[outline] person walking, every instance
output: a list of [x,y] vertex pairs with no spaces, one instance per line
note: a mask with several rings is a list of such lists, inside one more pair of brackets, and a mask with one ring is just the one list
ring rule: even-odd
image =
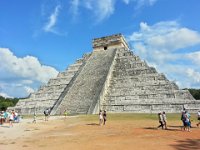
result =
[[164,122],[163,119],[162,113],[158,113],[158,117],[160,125],[156,128],[159,129],[161,126],[163,130],[164,123],[162,122]]
[[197,127],[199,127],[200,121],[200,109],[197,113],[197,118],[198,120]]
[[44,112],[45,117],[45,121],[48,121],[49,114],[49,110],[47,108]]
[[162,115],[163,119],[163,124],[165,128],[166,131],[167,129],[167,120],[166,113],[163,111]]
[[64,116],[66,120],[67,114],[67,110],[64,110]]
[[37,118],[36,113],[34,110],[33,121],[32,123],[36,123],[36,116]]
[[185,127],[188,132],[190,132],[191,124],[189,116],[186,114],[185,117]]
[[106,110],[104,110],[103,117],[103,125],[105,125],[107,120],[107,117]]
[[11,111],[8,116],[9,120],[9,126],[10,128],[13,127],[14,115],[14,111]]
[[99,116],[99,125],[101,126],[103,122],[103,114],[101,110],[100,109]]

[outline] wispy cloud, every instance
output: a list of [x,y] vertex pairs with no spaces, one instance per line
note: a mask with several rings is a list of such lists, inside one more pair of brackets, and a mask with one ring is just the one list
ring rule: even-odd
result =
[[[113,14],[114,14],[115,8],[115,4],[119,1],[115,0],[79,0],[71,0],[71,11],[74,19],[75,18],[76,18],[78,14],[82,12],[81,8],[84,9],[88,9],[90,12],[91,10],[93,15],[94,13],[95,22],[98,23],[99,23],[108,18]],[[123,2],[128,5],[132,3],[135,7],[137,9],[138,9],[144,6],[151,6],[155,4],[158,0],[120,0]]]
[[141,7],[148,6],[152,6],[159,0],[122,0],[124,3],[128,5],[129,4],[132,2],[135,4],[135,9],[140,9]]
[[80,11],[81,14],[81,12],[80,8],[86,9],[93,12],[90,14],[94,14],[94,16],[96,20],[96,22],[100,22],[107,18],[114,13],[114,5],[116,0],[86,0],[88,1],[82,0],[71,0],[71,7],[70,9],[72,13],[73,17],[73,19],[77,17]]
[[80,1],[78,0],[71,0],[71,9],[70,7],[73,17],[74,20],[77,16],[78,14],[79,4],[80,6]]
[[50,32],[57,33],[55,29],[54,31],[54,26],[56,25],[57,21],[57,17],[58,17],[61,6],[59,5],[58,4],[55,8],[53,13],[49,16],[48,21],[44,27],[43,30],[46,32]]
[[0,93],[2,93],[15,97],[21,97],[29,95],[29,93],[34,91],[34,89],[37,89],[39,85],[47,83],[49,79],[55,77],[58,73],[58,72],[55,68],[41,64],[37,58],[32,56],[28,56],[21,58],[18,57],[13,54],[10,49],[6,48],[0,48]]
[[[158,70],[166,74],[173,80],[177,80],[177,84],[178,82],[181,87],[191,86],[195,87],[195,86],[200,88],[200,75],[199,77],[200,69],[200,62],[196,59],[200,58],[200,51],[191,47],[195,46],[200,48],[200,32],[181,26],[177,21],[166,21],[164,22],[159,22],[151,26],[144,22],[140,22],[140,31],[134,33],[127,37],[132,46],[135,53],[140,56],[149,63],[154,65]],[[190,74],[196,75],[195,77]]]

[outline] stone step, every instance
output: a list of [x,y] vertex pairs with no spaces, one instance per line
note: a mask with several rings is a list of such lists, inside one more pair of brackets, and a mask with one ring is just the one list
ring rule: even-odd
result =
[[[115,50],[113,49],[114,50],[93,52],[82,70],[77,78],[74,82],[73,86],[69,89],[69,91],[65,97],[64,97],[60,106],[57,113],[59,114],[59,111],[63,111],[65,105],[65,108],[71,112],[73,112],[69,110],[77,110],[80,106],[84,106],[88,104],[89,104],[93,107],[93,103],[97,104],[96,103],[97,99],[101,91],[105,81],[111,64],[114,58]],[[85,108],[85,112],[83,113],[87,113],[89,108],[92,112],[93,108],[89,107],[88,109],[86,106]],[[69,101],[73,100],[72,101],[72,102]]]

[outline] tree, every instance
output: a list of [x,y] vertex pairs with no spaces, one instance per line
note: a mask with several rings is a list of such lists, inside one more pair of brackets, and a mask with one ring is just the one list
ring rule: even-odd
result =
[[15,106],[19,99],[20,98],[5,98],[1,96],[0,97],[0,110],[3,111],[7,109],[8,107],[12,107]]

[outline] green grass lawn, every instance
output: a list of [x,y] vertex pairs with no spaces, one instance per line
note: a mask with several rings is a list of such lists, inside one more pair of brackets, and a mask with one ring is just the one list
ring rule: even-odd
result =
[[[158,120],[158,118],[157,114],[152,114],[154,113],[150,114],[144,113],[140,114],[136,113],[110,113],[112,114],[107,113],[107,116],[108,120],[114,120],[112,121],[119,120]],[[170,114],[166,114],[168,122],[169,121],[173,121],[178,120],[178,122],[181,118],[181,114],[177,113],[168,113]],[[97,120],[98,116],[99,115],[80,115],[79,118],[84,120],[87,121],[93,121]],[[196,120],[196,114],[191,114],[191,120]]]

